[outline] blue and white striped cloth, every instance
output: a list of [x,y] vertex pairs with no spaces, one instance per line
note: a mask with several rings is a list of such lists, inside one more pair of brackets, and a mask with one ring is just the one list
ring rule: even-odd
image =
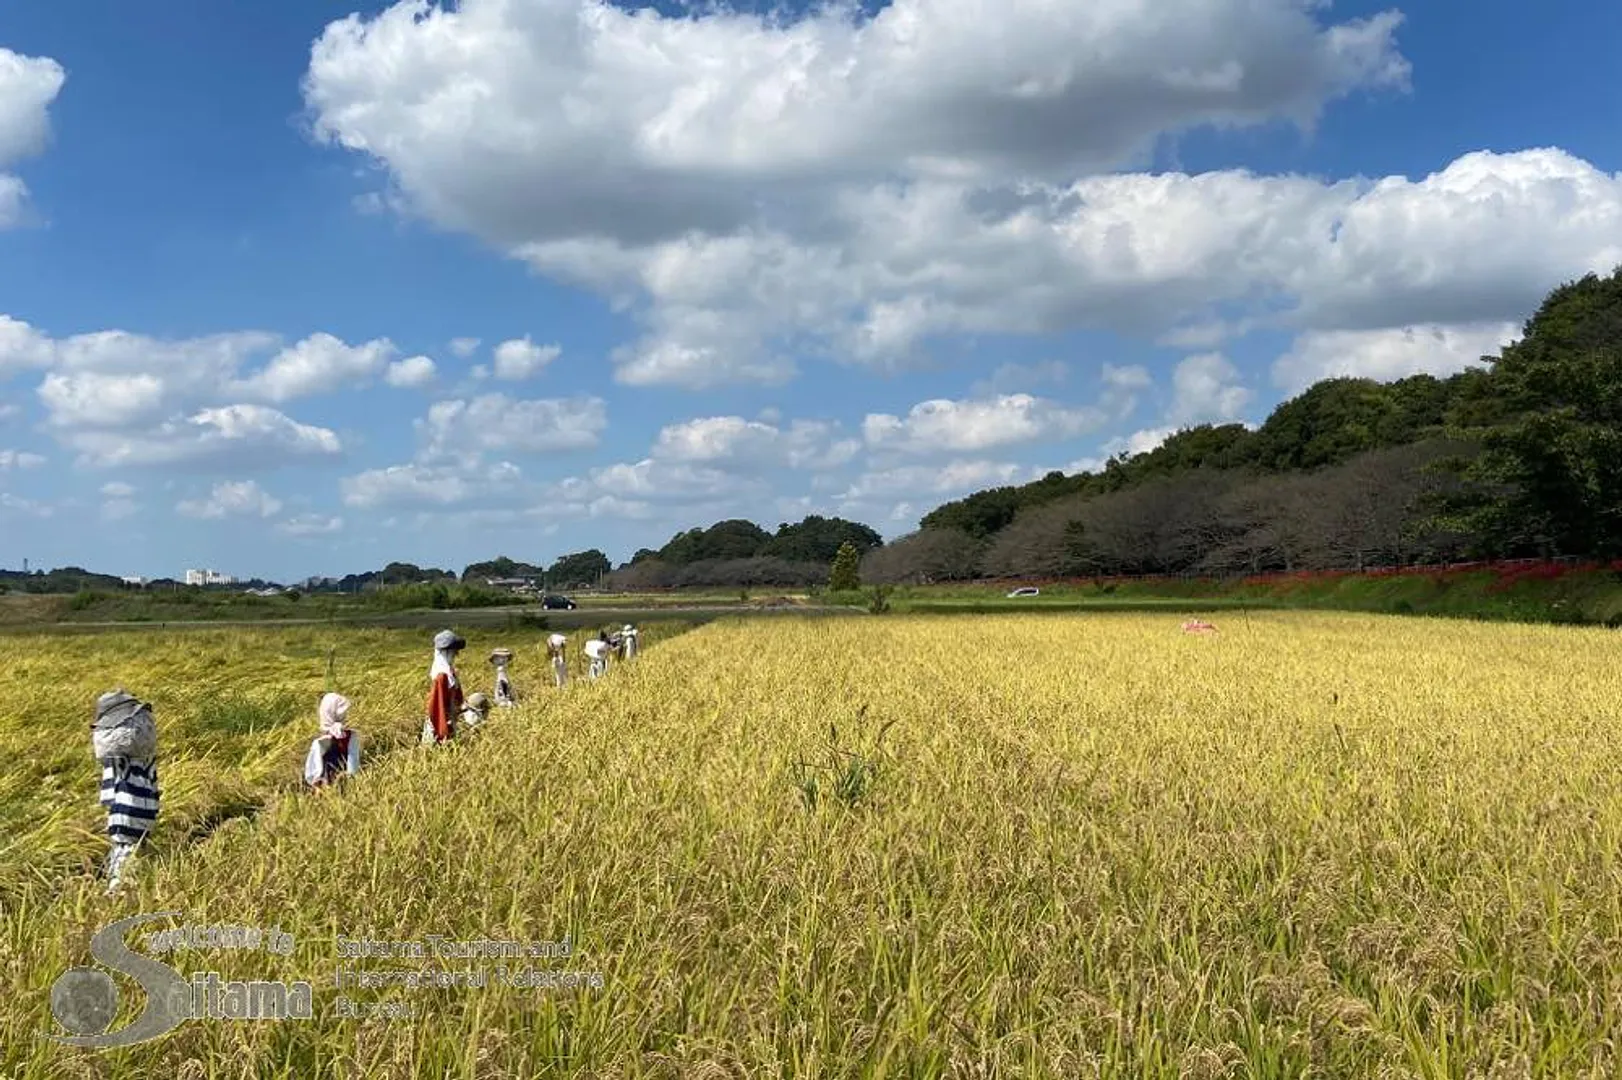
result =
[[108,813],[107,832],[115,843],[136,843],[143,839],[155,824],[159,806],[160,790],[156,760],[113,759],[103,761],[100,801]]

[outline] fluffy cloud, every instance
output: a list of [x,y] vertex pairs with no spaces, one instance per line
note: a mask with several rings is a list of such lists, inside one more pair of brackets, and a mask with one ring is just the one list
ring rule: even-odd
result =
[[1026,0],[898,0],[864,21],[842,6],[789,22],[719,11],[670,19],[581,0],[468,0],[453,12],[410,4],[332,24],[313,49],[305,90],[321,136],[383,164],[402,206],[640,311],[647,333],[614,355],[621,382],[699,387],[727,381],[778,382],[794,374],[793,354],[825,354],[886,368],[911,363],[940,335],[1103,327],[1213,350],[1231,336],[1273,323],[1308,331],[1457,327],[1523,319],[1557,281],[1622,262],[1622,181],[1556,149],[1466,154],[1429,177],[1334,181],[1233,171],[1196,175],[1123,173],[1158,136],[1204,125],[1239,126],[1286,118],[1309,124],[1325,103],[1359,87],[1403,88],[1409,69],[1394,45],[1397,15],[1326,23],[1325,6],[1290,0],[1129,0],[1102,8]]
[[771,486],[758,479],[741,478],[730,472],[710,467],[647,458],[634,463],[619,463],[589,470],[585,477],[571,477],[551,487],[548,495],[567,503],[588,504],[604,496],[639,504],[666,502],[691,504],[723,499],[736,499],[769,493]]
[[317,333],[281,351],[260,371],[230,388],[232,392],[257,400],[278,404],[299,398],[332,392],[346,385],[366,382],[381,373],[398,351],[388,339],[377,339],[354,347],[327,333]]
[[[42,372],[35,394],[45,410],[46,429],[64,446],[79,451],[81,463],[94,465],[187,463],[206,466],[219,453],[218,467],[276,465],[289,458],[336,455],[343,450],[335,432],[299,422],[268,405],[366,383],[380,374],[393,385],[421,385],[432,373],[432,361],[422,356],[388,363],[398,350],[385,338],[353,346],[322,332],[285,347],[276,335],[250,331],[181,339],[159,339],[113,329],[56,339],[27,323],[0,314],[0,382],[21,372]],[[246,376],[243,369],[263,357],[264,364]]]
[[177,504],[176,509],[183,516],[201,519],[221,519],[229,517],[272,517],[282,508],[281,501],[268,494],[254,480],[216,484],[206,499],[184,500]]
[[43,456],[31,452],[6,449],[0,449],[0,471],[29,469],[43,465],[47,459]]
[[[583,0],[468,0],[454,11],[404,2],[370,19],[354,15],[329,26],[313,48],[304,91],[319,137],[372,157],[389,170],[395,201],[440,224],[475,234],[545,271],[594,286],[620,300],[643,300],[648,336],[616,354],[622,382],[700,385],[732,379],[778,382],[794,370],[773,341],[830,326],[830,345],[873,363],[893,364],[929,333],[1009,325],[1020,330],[1082,308],[1092,282],[1029,273],[1086,254],[1090,231],[1059,219],[1077,211],[1068,178],[1140,159],[1159,135],[1205,125],[1255,125],[1284,117],[1309,124],[1325,102],[1364,86],[1404,87],[1409,69],[1394,47],[1395,13],[1324,26],[1300,0],[1132,0],[1102,10],[1022,0],[987,7],[983,0],[899,0],[865,21],[839,6],[791,22],[723,11],[671,19]],[[1109,226],[1094,278],[1127,274],[1135,238]],[[1058,208],[1018,213],[1021,201],[1043,201],[1046,183]]]
[[252,357],[274,348],[279,340],[274,335],[252,332],[225,334],[178,340],[163,340],[116,330],[85,333],[58,340],[21,321],[0,314],[0,380],[24,371],[36,370],[48,373],[37,391],[51,421],[67,425],[93,423],[144,423],[225,392],[242,365]]
[[437,368],[433,360],[426,356],[418,355],[393,362],[389,366],[384,377],[388,385],[398,388],[422,388],[432,383],[437,373]]
[[923,494],[934,496],[939,502],[987,487],[1021,483],[1039,478],[1044,470],[1014,464],[980,460],[955,460],[941,466],[911,465],[862,473],[840,496],[841,501],[858,504],[901,497],[910,498]]
[[1012,394],[981,401],[930,400],[915,405],[905,418],[887,414],[868,414],[863,423],[863,436],[871,449],[923,454],[976,452],[1023,443],[1063,440],[1096,430],[1110,420],[1109,414],[1096,407],[1070,408],[1027,394]]
[[[0,170],[43,151],[49,136],[48,110],[65,83],[66,75],[60,64],[50,58],[25,56],[0,47]],[[19,177],[0,172],[0,229],[16,224],[21,220],[29,192]]]
[[1433,324],[1385,330],[1315,331],[1298,336],[1288,353],[1276,360],[1273,369],[1274,383],[1287,394],[1296,394],[1322,379],[1340,376],[1365,377],[1384,381],[1424,373],[1444,377],[1479,363],[1482,357],[1494,355],[1521,336],[1521,326],[1513,321],[1455,326]]
[[494,362],[493,371],[496,378],[511,381],[521,381],[534,377],[562,352],[558,345],[537,345],[527,337],[504,341],[497,345],[493,351]]
[[299,423],[276,410],[263,406],[241,404],[201,410],[190,416],[138,430],[71,430],[59,433],[60,441],[79,452],[79,463],[93,467],[183,465],[239,469],[273,468],[289,460],[339,456],[343,449],[337,434],[328,429]]
[[498,503],[511,500],[527,490],[522,471],[512,462],[500,462],[493,465],[462,463],[434,465],[414,463],[369,470],[342,480],[340,484],[343,501],[348,506],[361,509],[384,507],[430,507],[446,509],[472,503]]
[[837,438],[837,425],[819,421],[796,420],[785,428],[762,420],[750,421],[738,416],[719,416],[695,419],[665,426],[658,434],[652,452],[653,459],[699,464],[720,465],[740,469],[779,467],[829,469],[848,463],[861,448],[858,440]]
[[481,343],[481,339],[473,337],[457,337],[448,344],[453,355],[461,359],[465,359],[473,355]]
[[468,400],[448,400],[435,403],[417,427],[425,443],[422,454],[425,461],[475,457],[486,452],[515,453],[547,453],[595,447],[607,425],[606,403],[600,398],[514,400],[501,394],[487,394]]
[[1206,353],[1187,357],[1173,371],[1173,397],[1166,418],[1171,425],[1182,427],[1208,422],[1223,423],[1236,421],[1253,398],[1253,392],[1241,383],[1238,369],[1220,353]]
[[297,515],[276,525],[275,530],[284,535],[296,537],[306,537],[328,535],[341,531],[344,524],[342,517],[308,513]]

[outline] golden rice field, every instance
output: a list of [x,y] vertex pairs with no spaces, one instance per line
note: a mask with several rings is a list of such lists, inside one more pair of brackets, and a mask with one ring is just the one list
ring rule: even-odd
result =
[[[157,855],[188,847],[223,821],[252,812],[276,794],[300,789],[303,757],[316,730],[316,702],[329,686],[353,698],[352,726],[361,731],[368,756],[415,745],[420,731],[433,631],[269,628],[248,630],[133,631],[99,634],[6,636],[10,673],[0,690],[0,829],[0,902],[17,901],[26,888],[54,888],[67,872],[90,872],[105,855],[104,815],[96,803],[99,769],[89,754],[89,725],[97,694],[119,684],[153,704],[162,734],[163,829],[152,837]],[[542,630],[473,630],[461,667],[469,690],[491,690],[490,647],[515,647],[514,679],[538,692],[548,681]],[[584,674],[583,631],[572,631],[569,654],[576,678]],[[643,629],[644,640],[658,641],[674,624],[654,624]]]
[[[1176,616],[1114,615],[875,618],[715,623],[662,642],[600,684],[539,696],[468,743],[392,753],[334,796],[283,795],[140,868],[136,893],[110,901],[83,875],[62,875],[50,895],[31,889],[0,916],[0,1077],[620,1077],[1616,1077],[1622,1065],[1622,704],[1614,632],[1324,614],[1219,615],[1219,637],[1183,636]],[[269,776],[295,770],[299,740],[255,732],[183,760],[179,736],[205,738],[211,700],[284,691],[310,705],[323,683],[327,635],[267,631],[209,638],[212,661],[191,653],[193,636],[131,634],[20,649],[35,678],[0,685],[5,750],[35,781],[5,789],[10,822],[41,822],[43,775],[91,811],[52,801],[40,854],[94,852],[94,765],[84,739],[96,665],[159,700],[167,784],[267,789]],[[313,1021],[191,1020],[157,1042],[98,1055],[53,1044],[49,989],[101,925],[124,914],[168,910],[193,923],[279,927],[297,938],[291,956],[198,951],[175,963],[240,979],[309,979],[316,985]],[[336,989],[337,967],[488,969],[503,960],[340,960],[337,938],[418,939],[572,940],[566,961],[514,961],[602,974],[602,988],[541,989],[489,980],[484,987]],[[356,679],[356,726],[415,708],[426,672],[405,638],[355,634],[340,641],[340,679]],[[415,1009],[415,1018],[337,1018],[338,997]],[[159,828],[185,831],[198,812],[177,795]],[[245,779],[212,778],[209,768],[233,756],[247,764]],[[132,988],[116,1028],[140,1008]]]

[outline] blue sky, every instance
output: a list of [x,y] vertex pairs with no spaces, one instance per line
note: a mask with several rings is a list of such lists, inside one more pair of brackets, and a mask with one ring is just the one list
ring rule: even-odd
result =
[[393,559],[455,567],[500,553],[537,561],[594,545],[618,561],[684,527],[739,515],[771,527],[813,511],[855,517],[897,537],[933,506],[971,490],[1146,448],[1185,423],[1262,420],[1280,399],[1329,374],[1448,373],[1503,345],[1553,284],[1622,261],[1622,183],[1607,50],[1622,34],[1622,10],[1551,0],[1534,15],[1517,3],[1310,6],[1298,0],[1141,0],[1066,10],[1035,0],[917,0],[763,21],[742,12],[640,14],[583,0],[467,0],[453,10],[301,1],[256,5],[177,0],[155,10],[88,0],[74,5],[14,5],[0,24],[0,567],[70,565],[157,577],[195,566],[283,579],[367,569]]

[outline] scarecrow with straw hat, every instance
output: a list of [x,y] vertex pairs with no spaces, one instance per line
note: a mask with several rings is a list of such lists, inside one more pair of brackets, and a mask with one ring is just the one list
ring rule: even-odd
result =
[[93,752],[102,766],[100,802],[107,810],[107,829],[111,845],[106,867],[109,895],[117,890],[127,863],[155,825],[159,807],[160,789],[156,763],[157,734],[150,704],[136,699],[121,687],[101,694],[97,699],[91,730]]
[[424,743],[443,743],[453,739],[458,718],[463,711],[464,701],[462,689],[455,666],[455,657],[466,645],[466,641],[452,630],[446,629],[436,634],[433,640],[434,654],[429,673],[430,683],[422,739]]
[[638,632],[634,625],[625,623],[620,634],[620,654],[622,659],[631,659],[636,655],[638,646]]
[[511,649],[503,647],[492,651],[488,661],[495,667],[494,697],[496,706],[504,708],[516,707],[517,699],[508,671],[514,655]]

